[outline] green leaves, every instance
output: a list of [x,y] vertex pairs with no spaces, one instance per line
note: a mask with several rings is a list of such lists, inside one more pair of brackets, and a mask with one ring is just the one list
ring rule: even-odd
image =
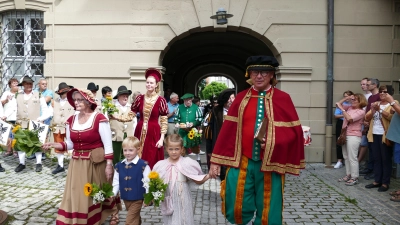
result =
[[28,155],[34,154],[34,153],[42,151],[42,144],[39,140],[38,136],[38,131],[32,131],[25,129],[18,129],[14,135],[14,136],[16,140],[15,148],[26,153]]

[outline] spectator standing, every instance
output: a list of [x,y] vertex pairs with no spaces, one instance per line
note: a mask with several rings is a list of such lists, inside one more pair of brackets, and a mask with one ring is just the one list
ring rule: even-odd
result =
[[[366,135],[368,130],[369,123],[365,121],[364,120],[362,136],[360,145],[360,149],[359,153],[358,158],[359,163],[361,163],[363,160],[368,148],[368,140]],[[368,78],[363,78],[360,83],[361,84],[361,88],[364,93],[364,96],[367,100],[368,102],[369,97],[372,95],[368,88],[367,84],[368,82]],[[368,167],[364,169],[366,170],[360,171],[360,175],[365,175],[369,173]]]
[[168,108],[168,115],[167,113],[168,121],[168,126],[167,135],[175,134],[177,130],[175,127],[175,120],[176,114],[179,104],[178,105],[179,99],[179,95],[173,92],[170,96],[170,99],[168,103],[167,102]]
[[[336,139],[338,139],[341,133],[344,117],[342,112],[343,111],[338,108],[336,108],[334,115],[337,120],[336,123]],[[342,168],[343,166],[343,159],[342,146],[338,145],[336,145],[337,157],[338,161],[334,167],[336,169]],[[354,94],[352,91],[346,91],[343,93],[343,97],[345,97],[345,98]],[[347,100],[343,102],[343,106],[347,106],[351,105],[351,102]]]
[[370,111],[368,111],[365,117],[365,121],[370,121],[368,136],[368,140],[372,146],[372,150],[374,157],[374,182],[365,186],[367,189],[374,188],[379,188],[378,191],[381,192],[387,191],[389,188],[391,171],[392,169],[392,148],[386,144],[386,133],[389,127],[390,122],[393,115],[391,112],[392,105],[386,100],[387,88],[384,84],[379,89],[380,101],[375,102],[371,104]]
[[[335,105],[343,112],[344,120],[342,128],[347,128],[346,137],[346,144],[342,146],[343,155],[344,161],[345,159],[346,175],[345,177],[339,179],[339,182],[344,181],[346,185],[351,186],[355,185],[359,183],[359,166],[357,157],[362,135],[362,125],[364,120],[365,112],[362,108],[366,106],[367,102],[363,94],[355,94],[342,99]],[[349,106],[343,105],[343,101],[344,102],[349,100],[353,103]]]
[[[393,142],[394,162],[396,163],[400,163],[400,104],[396,101],[393,98],[390,94],[387,94],[385,98],[387,102],[389,102],[392,107],[391,113],[393,114],[392,118],[386,137],[387,139]],[[400,202],[400,190],[397,190],[390,193],[393,196],[389,199],[392,201]]]
[[[3,116],[5,120],[6,121],[14,125],[15,125],[17,112],[17,104],[16,95],[18,92],[19,87],[18,86],[18,80],[14,78],[13,78],[9,80],[8,85],[10,89],[10,90],[4,92],[1,97],[1,101],[3,108]],[[5,156],[9,156],[13,155],[13,150],[10,143],[7,146],[7,150],[5,154]],[[8,142],[11,143],[13,139],[13,135],[11,131],[9,137]],[[18,156],[16,152],[15,151],[14,155],[16,158]]]
[[[367,81],[367,85],[368,89],[371,93],[371,95],[368,99],[368,102],[367,106],[365,110],[367,112],[370,110],[371,104],[375,102],[380,100],[379,92],[379,88],[380,84],[379,80],[375,78],[369,78]],[[374,166],[374,157],[373,155],[371,142],[368,142],[368,152],[369,156],[368,159],[367,168],[360,174],[366,174],[363,178],[367,180],[374,179],[374,172],[373,174]],[[368,124],[364,124],[364,127],[370,125]]]

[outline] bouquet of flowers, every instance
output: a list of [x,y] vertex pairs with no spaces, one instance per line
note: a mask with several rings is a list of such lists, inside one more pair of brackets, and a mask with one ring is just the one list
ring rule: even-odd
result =
[[144,194],[144,202],[147,206],[152,200],[153,202],[155,207],[159,207],[161,201],[163,201],[165,197],[165,191],[167,190],[168,184],[164,183],[162,179],[160,178],[158,173],[154,171],[152,171],[147,177],[151,180],[149,181],[143,178],[142,181],[145,184],[142,186],[149,190],[149,192]]
[[86,183],[84,186],[84,194],[89,197],[89,196],[93,198],[93,204],[96,204],[104,202],[105,200],[106,199],[112,196],[113,196],[112,185],[108,183],[104,183],[100,189],[100,186],[95,183]]
[[113,115],[111,114],[115,113],[120,111],[116,108],[116,107],[112,100],[112,97],[108,96],[107,96],[105,100],[105,101],[102,102],[102,105],[103,109],[102,107],[103,114]]
[[193,128],[188,132],[187,137],[185,137],[183,138],[184,142],[184,146],[190,148],[198,146],[202,143],[201,142],[202,131],[195,128]]
[[14,138],[12,142],[12,148],[15,148],[26,153],[27,155],[31,155],[37,152],[42,151],[42,145],[43,145],[39,140],[39,130],[35,130],[21,129],[21,125],[17,125],[13,128],[12,132],[14,133]]

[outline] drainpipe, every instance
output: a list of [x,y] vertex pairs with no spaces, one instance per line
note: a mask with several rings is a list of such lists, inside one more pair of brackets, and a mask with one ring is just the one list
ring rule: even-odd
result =
[[332,160],[331,156],[332,144],[332,134],[333,128],[332,124],[333,112],[333,58],[334,36],[334,0],[328,0],[328,22],[327,53],[327,106],[326,119],[325,134],[326,132],[325,139],[325,168],[332,168]]

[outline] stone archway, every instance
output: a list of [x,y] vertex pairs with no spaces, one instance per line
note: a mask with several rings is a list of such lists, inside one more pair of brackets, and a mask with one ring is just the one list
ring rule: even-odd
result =
[[175,41],[164,50],[160,57],[161,64],[165,68],[164,81],[164,87],[170,88],[175,92],[181,95],[186,92],[195,93],[196,83],[207,74],[219,73],[220,74],[227,74],[236,83],[237,91],[241,91],[248,87],[245,76],[245,62],[248,57],[252,55],[274,55],[265,42],[249,34],[242,32],[231,31],[221,32],[205,31],[191,34]]

